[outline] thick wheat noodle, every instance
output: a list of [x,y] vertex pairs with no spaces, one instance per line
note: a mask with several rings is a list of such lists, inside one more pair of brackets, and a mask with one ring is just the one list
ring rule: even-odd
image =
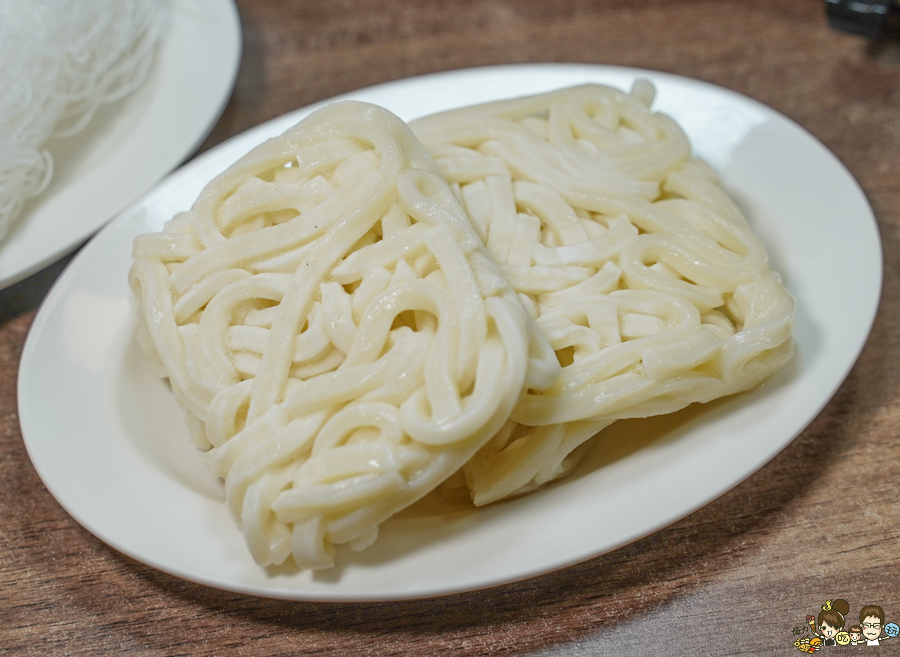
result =
[[190,211],[174,217],[160,233],[136,238],[130,280],[143,319],[139,339],[188,414],[188,424],[212,471],[224,478],[228,509],[242,529],[252,556],[262,565],[283,563],[290,555],[303,568],[332,566],[334,545],[348,543],[359,550],[374,540],[380,522],[445,481],[502,427],[525,390],[542,390],[553,384],[560,370],[555,354],[486,253],[451,190],[409,128],[384,109],[359,103],[338,103],[314,113],[288,132],[256,148],[208,184]]
[[549,391],[529,391],[513,411],[506,427],[465,466],[465,478],[476,505],[527,492],[572,470],[590,437],[616,419],[665,413],[751,388],[772,375],[790,356],[794,300],[768,266],[766,251],[709,167],[691,157],[689,140],[671,119],[648,109],[655,93],[648,83],[640,80],[630,94],[600,85],[587,85],[536,96],[454,110],[422,119],[411,124],[463,202],[474,228],[503,273],[528,307],[563,363],[562,375]]

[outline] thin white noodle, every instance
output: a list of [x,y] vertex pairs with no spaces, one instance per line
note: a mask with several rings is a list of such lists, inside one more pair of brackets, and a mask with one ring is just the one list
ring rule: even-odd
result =
[[133,92],[145,81],[152,63],[155,48],[164,30],[167,14],[166,0],[95,0],[74,2],[65,0],[0,0],[0,240],[4,237],[26,201],[45,190],[53,175],[53,159],[45,144],[51,136],[67,136],[80,132],[101,105],[114,102]]

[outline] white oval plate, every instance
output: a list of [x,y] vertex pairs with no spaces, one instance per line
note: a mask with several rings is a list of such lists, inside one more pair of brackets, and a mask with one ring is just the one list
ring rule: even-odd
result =
[[316,574],[284,568],[262,569],[253,562],[223,504],[222,486],[204,471],[167,386],[154,375],[133,339],[136,317],[126,282],[132,239],[137,234],[158,230],[175,212],[189,207],[205,183],[256,144],[281,132],[320,105],[299,110],[251,130],[207,152],[173,174],[103,230],[70,265],[42,306],[24,348],[19,379],[19,411],[25,441],[32,461],[49,490],[78,522],[116,549],[169,573],[211,586],[257,595],[307,600],[354,601],[426,597],[487,587],[552,571],[612,550],[681,518],[736,485],[779,452],[815,417],[847,375],[866,339],[881,295],[881,246],[873,214],[858,185],[838,160],[807,132],[777,112],[738,94],[698,81],[654,72],[589,65],[520,65],[456,71],[380,85],[343,96],[384,105],[406,120],[449,107],[539,92],[593,80],[626,89],[639,76],[651,79],[658,88],[658,108],[672,115],[688,131],[698,154],[713,164],[770,249],[772,262],[798,300],[795,360],[759,390],[660,419],[620,422],[609,429],[576,475],[529,496],[477,510],[423,503],[384,523],[378,541],[362,554],[340,549],[336,569]]
[[0,289],[14,284],[75,249],[95,231],[144,194],[199,146],[217,121],[231,93],[240,60],[241,34],[239,17],[232,0],[176,0],[170,3],[170,20],[148,79],[135,93],[117,103],[100,108],[83,132],[67,139],[53,139],[47,144],[54,157],[54,176],[48,189],[26,205],[0,246]]

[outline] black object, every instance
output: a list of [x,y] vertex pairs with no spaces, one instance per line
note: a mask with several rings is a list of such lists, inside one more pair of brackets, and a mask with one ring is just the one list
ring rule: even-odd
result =
[[892,12],[897,11],[897,4],[895,0],[825,0],[826,13],[830,26],[835,29],[873,39],[879,38],[884,32]]

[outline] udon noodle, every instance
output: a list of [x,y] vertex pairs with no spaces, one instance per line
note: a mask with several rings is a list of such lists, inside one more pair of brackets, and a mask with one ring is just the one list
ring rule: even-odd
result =
[[376,539],[379,523],[441,484],[502,429],[525,390],[539,391],[554,385],[560,370],[556,355],[487,254],[453,193],[408,127],[385,109],[347,101],[319,110],[285,133],[257,147],[206,186],[191,210],[173,217],[161,232],[136,238],[130,280],[143,319],[139,339],[184,408],[194,437],[212,471],[224,479],[228,509],[241,528],[253,557],[261,565],[281,563],[290,556],[303,568],[331,567],[335,545],[347,543],[360,550]]
[[454,110],[415,121],[411,125],[457,193],[479,237],[553,347],[564,370],[550,390],[529,390],[500,432],[464,467],[465,480],[477,505],[530,491],[569,472],[584,452],[589,438],[617,419],[656,415],[752,388],[770,376],[790,357],[794,300],[769,268],[766,250],[710,168],[693,157],[687,137],[670,117],[650,111],[655,89],[641,80],[629,94],[599,84],[575,87],[541,95]]

